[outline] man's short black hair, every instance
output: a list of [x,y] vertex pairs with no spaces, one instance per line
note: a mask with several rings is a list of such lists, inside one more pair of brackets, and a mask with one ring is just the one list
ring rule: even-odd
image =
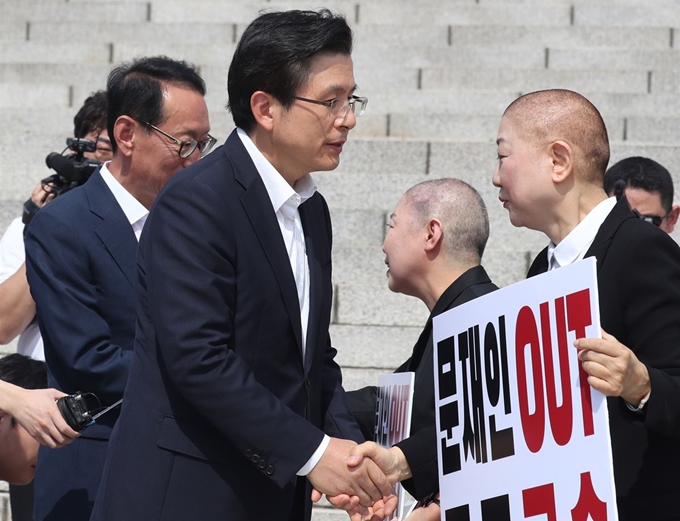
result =
[[131,63],[122,65],[113,69],[109,75],[107,85],[108,109],[107,128],[113,152],[118,150],[113,131],[115,121],[122,115],[126,115],[142,123],[149,123],[155,125],[162,123],[165,117],[163,113],[164,93],[163,83],[179,85],[192,89],[204,96],[206,92],[205,84],[195,67],[184,61],[179,61],[163,56],[137,58]]
[[628,187],[641,189],[650,192],[659,192],[661,203],[666,212],[670,211],[673,203],[674,191],[672,178],[668,170],[660,164],[649,158],[636,156],[621,160],[607,170],[604,177],[604,189],[607,194],[612,195],[617,185],[618,180],[623,182],[618,185],[623,189]]
[[295,10],[262,14],[247,27],[238,44],[231,63],[228,76],[228,107],[237,126],[249,132],[256,123],[250,107],[251,95],[257,91],[264,91],[274,96],[285,108],[291,105],[298,90],[307,82],[311,59],[320,53],[351,55],[352,49],[352,32],[344,17],[323,9],[318,11],[305,11]]
[[42,389],[47,387],[47,372],[45,362],[39,361],[17,353],[13,353],[0,358],[0,379],[17,386],[27,389]]
[[107,128],[107,96],[105,91],[101,90],[94,93],[87,98],[83,105],[74,118],[74,136],[77,138],[83,138],[92,131],[99,132]]

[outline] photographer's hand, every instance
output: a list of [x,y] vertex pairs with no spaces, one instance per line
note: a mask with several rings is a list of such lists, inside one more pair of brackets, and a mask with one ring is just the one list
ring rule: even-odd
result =
[[11,415],[36,441],[51,448],[61,447],[73,441],[79,434],[68,426],[62,416],[55,401],[66,394],[54,389],[27,390],[4,381],[0,381],[0,409]]
[[55,195],[51,190],[51,184],[44,184],[41,180],[36,186],[33,191],[31,195],[31,199],[40,209],[49,202],[54,199]]

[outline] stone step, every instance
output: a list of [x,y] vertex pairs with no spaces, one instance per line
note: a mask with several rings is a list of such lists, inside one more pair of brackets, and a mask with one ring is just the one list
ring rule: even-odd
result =
[[680,142],[680,118],[666,118],[662,117],[656,118],[638,118],[635,117],[627,119],[626,133],[627,139],[633,142],[644,142],[673,145]]
[[672,32],[669,27],[624,27],[576,26],[572,25],[565,27],[521,25],[479,25],[477,26],[451,26],[451,45],[456,46],[499,49],[532,48],[549,48],[598,49],[665,50],[671,48]]
[[91,42],[87,45],[75,45],[66,42],[42,43],[29,41],[17,42],[0,41],[0,64],[25,64],[29,63],[38,64],[52,63],[61,64],[77,63],[87,65],[99,65],[111,63],[111,46],[107,43]]
[[676,50],[669,49],[665,50],[642,50],[620,49],[611,50],[595,49],[572,49],[550,48],[546,57],[547,68],[559,70],[610,70],[631,71],[640,70],[644,71],[673,70],[680,68],[680,53]]
[[366,72],[365,69],[377,68],[376,73],[386,69],[397,68],[444,68],[457,70],[509,68],[518,69],[545,69],[545,49],[541,47],[509,49],[505,50],[470,47],[455,47],[406,45],[403,41],[401,45],[372,44],[368,45],[357,44],[353,57],[355,68],[355,76],[361,78],[360,72]]
[[419,2],[416,10],[411,3],[394,3],[381,0],[360,3],[357,23],[362,24],[440,25],[503,26],[546,26],[563,27],[571,25],[572,7],[566,3],[520,2],[485,2],[481,3],[465,2],[451,4],[447,2]]
[[369,367],[389,372],[399,366],[410,357],[413,348],[425,323],[416,327],[394,326],[396,327],[379,326],[373,327],[332,324],[330,330],[332,345],[339,351],[335,359],[342,368],[357,367]]
[[594,5],[587,2],[582,2],[574,7],[573,21],[575,25],[602,26],[654,27],[680,27],[680,11],[677,2],[667,0],[653,3],[653,7],[646,3],[642,4],[633,2],[622,4],[611,2],[604,5],[600,4]]
[[423,90],[436,89],[445,89],[486,91],[503,90],[524,92],[552,88],[563,88],[583,92],[626,93],[648,93],[650,89],[649,77],[646,71],[569,70],[533,69],[514,69],[510,68],[492,69],[423,68],[420,85]]
[[[110,23],[105,20],[101,20],[96,23],[87,23],[87,30],[83,30],[83,24],[78,21],[63,22],[58,24],[47,22],[30,22],[28,32],[30,41],[38,43],[66,42],[81,43],[91,43],[93,34],[98,35],[97,41],[108,43],[144,43],[149,44],[156,43],[164,45],[179,45],[184,44],[192,46],[206,45],[214,47],[230,46],[235,43],[235,28],[233,23],[221,23],[188,24],[177,20],[166,23],[160,23],[144,21],[131,23]],[[22,30],[14,29],[22,39],[26,39],[26,30]],[[204,52],[198,52],[192,59],[203,59]],[[182,42],[182,35],[191,34],[191,40]],[[228,55],[225,49],[224,56]]]
[[32,107],[53,108],[63,108],[69,105],[71,93],[69,86],[62,84],[51,84],[47,83],[39,84],[34,84],[10,83],[2,82],[0,85],[0,109],[11,108]]
[[23,0],[19,2],[12,0],[1,0],[0,5],[0,11],[3,15],[3,21],[42,21],[56,23],[63,21],[80,21],[83,25],[83,30],[87,30],[86,24],[90,22],[100,22],[105,20],[112,22],[139,22],[148,20],[148,2],[113,2],[89,3],[59,2],[44,0]]

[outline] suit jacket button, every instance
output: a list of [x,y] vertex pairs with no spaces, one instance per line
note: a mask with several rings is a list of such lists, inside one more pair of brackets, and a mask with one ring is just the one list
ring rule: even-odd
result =
[[249,458],[251,457],[252,453],[251,449],[246,449],[245,452],[244,451],[246,457]]
[[267,465],[265,460],[263,459],[262,459],[258,462],[258,466],[259,468],[264,470],[265,469]]
[[266,468],[265,473],[270,476],[274,474],[275,470],[273,466],[272,465],[268,465]]
[[251,458],[251,460],[252,462],[257,464],[260,460],[260,456],[256,454],[253,454]]

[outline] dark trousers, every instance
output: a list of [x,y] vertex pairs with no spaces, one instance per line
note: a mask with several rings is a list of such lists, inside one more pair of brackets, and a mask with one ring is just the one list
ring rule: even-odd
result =
[[27,485],[19,486],[10,484],[10,499],[12,518],[13,521],[33,521],[33,514],[34,492],[33,481]]

